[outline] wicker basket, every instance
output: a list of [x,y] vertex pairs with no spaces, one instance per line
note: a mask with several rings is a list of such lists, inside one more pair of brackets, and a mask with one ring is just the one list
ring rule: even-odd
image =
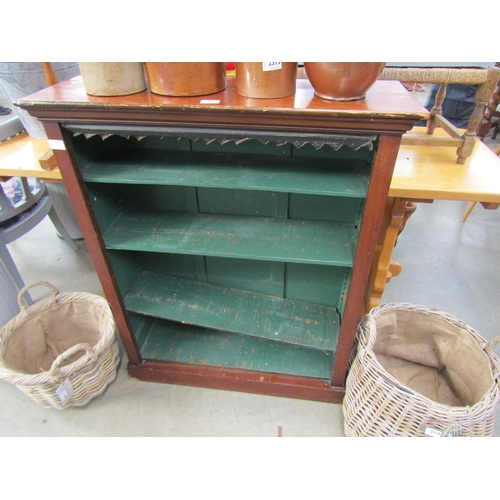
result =
[[500,361],[494,349],[500,337],[488,342],[475,331],[457,318],[437,310],[414,305],[391,303],[372,309],[359,324],[357,334],[357,345],[353,351],[343,404],[345,436],[489,436],[493,432],[495,413],[500,399]]
[[[119,357],[119,349],[115,331],[115,324],[107,301],[101,297],[90,293],[60,293],[52,284],[41,281],[24,287],[18,294],[18,301],[21,311],[0,330],[0,379],[15,385],[22,391],[44,407],[60,409],[82,406],[104,391],[111,381],[115,380]],[[23,298],[23,294],[28,290],[39,285],[50,287],[53,295],[28,307]]]

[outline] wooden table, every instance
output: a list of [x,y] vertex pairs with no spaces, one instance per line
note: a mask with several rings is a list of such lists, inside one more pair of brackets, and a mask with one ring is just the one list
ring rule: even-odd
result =
[[[397,237],[404,220],[407,202],[424,202],[431,203],[435,200],[475,201],[481,203],[486,209],[497,209],[500,203],[500,158],[483,143],[478,140],[471,155],[462,166],[456,162],[456,148],[428,146],[401,146],[392,179],[383,222],[372,268],[365,306],[366,311],[380,304],[387,281],[401,272],[400,264],[392,260],[392,254]],[[416,127],[411,131],[412,135],[420,134],[425,135],[425,127]],[[446,136],[444,132],[438,129],[434,134]]]
[[26,132],[23,132],[5,141],[0,143],[0,180],[14,176],[25,177],[35,177],[47,181],[62,181],[62,177],[58,167],[54,160],[48,141],[41,139],[35,139],[29,136]]

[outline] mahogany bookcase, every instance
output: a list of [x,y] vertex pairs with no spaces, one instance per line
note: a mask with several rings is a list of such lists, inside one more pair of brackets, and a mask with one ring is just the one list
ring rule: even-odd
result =
[[378,81],[363,100],[345,102],[326,101],[315,96],[308,80],[298,80],[296,95],[281,99],[247,99],[236,94],[234,79],[229,78],[225,91],[204,97],[164,97],[147,91],[123,97],[94,97],[86,94],[80,76],[19,100],[17,104],[42,120],[106,297],[111,306],[128,359],[128,374],[140,380],[197,386],[340,403],[343,398],[345,380],[401,136],[429,114],[397,81]]

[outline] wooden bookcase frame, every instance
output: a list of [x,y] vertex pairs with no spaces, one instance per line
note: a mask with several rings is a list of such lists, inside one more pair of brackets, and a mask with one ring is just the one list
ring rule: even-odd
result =
[[[384,211],[393,170],[402,136],[419,120],[429,115],[398,82],[377,82],[363,101],[331,102],[316,98],[308,81],[298,81],[296,95],[288,98],[271,100],[246,99],[236,94],[234,80],[229,79],[227,89],[210,97],[210,104],[199,103],[203,98],[168,98],[145,92],[126,97],[100,98],[86,95],[80,79],[76,78],[56,85],[20,100],[18,104],[43,122],[105,295],[111,306],[119,333],[129,360],[128,371],[133,378],[148,381],[171,383],[339,403],[344,396],[344,384],[357,325],[361,316],[370,270]],[[147,135],[162,134],[212,135],[217,138],[227,136],[231,138],[247,135],[276,141],[298,139],[308,143],[333,141],[340,138],[372,137],[375,149],[349,284],[347,291],[331,376],[322,378],[269,371],[149,359],[143,358],[109,253],[109,249],[90,197],[74,143],[75,132],[86,134],[124,134],[128,131]]]

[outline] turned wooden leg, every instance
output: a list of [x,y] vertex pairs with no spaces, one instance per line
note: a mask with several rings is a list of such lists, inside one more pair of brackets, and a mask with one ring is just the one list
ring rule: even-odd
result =
[[436,95],[434,104],[430,112],[430,117],[427,123],[427,134],[432,135],[434,131],[438,126],[435,120],[434,121],[434,116],[442,116],[442,105],[444,101],[446,95],[447,85],[445,84],[441,84],[438,90]]
[[461,147],[457,148],[457,163],[461,164],[465,163],[465,161],[472,153],[476,140],[476,134],[480,126],[485,108],[494,92],[499,80],[497,71],[491,71],[490,69],[486,82],[478,87],[475,99],[475,108],[469,120],[467,130],[463,136],[464,141]]
[[[489,132],[492,127],[492,121],[500,100],[500,79],[496,85],[495,90],[489,100],[485,108],[484,107],[482,118],[480,124],[477,129],[477,135],[480,140],[483,141],[485,136]],[[493,128],[493,132],[492,139],[495,140],[498,129],[498,122]],[[500,67],[498,62],[496,67]]]

